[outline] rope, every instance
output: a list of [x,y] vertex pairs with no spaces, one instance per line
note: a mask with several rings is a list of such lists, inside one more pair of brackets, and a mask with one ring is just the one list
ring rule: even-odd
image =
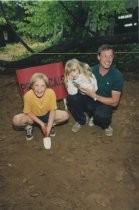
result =
[[[88,55],[92,55],[92,54],[96,55],[98,53],[89,52],[91,53],[62,53],[58,52],[60,53],[31,53],[34,54],[38,55],[36,54],[40,55],[38,54],[43,55],[43,54],[46,55],[44,54],[53,55],[61,54],[64,55],[68,55],[72,54],[75,55],[73,54],[77,55],[75,54]],[[134,54],[139,54],[139,52],[135,52],[137,51],[133,52],[115,52],[115,54],[133,54],[136,53]]]

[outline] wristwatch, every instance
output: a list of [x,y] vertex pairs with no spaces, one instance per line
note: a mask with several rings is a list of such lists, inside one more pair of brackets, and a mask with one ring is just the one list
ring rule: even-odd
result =
[[94,100],[95,101],[97,101],[97,97],[98,99],[97,95],[95,95]]

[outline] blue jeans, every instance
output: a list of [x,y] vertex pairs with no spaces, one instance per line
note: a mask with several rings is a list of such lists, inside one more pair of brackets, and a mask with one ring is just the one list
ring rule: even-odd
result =
[[67,106],[72,115],[76,122],[77,122],[82,125],[84,125],[86,122],[86,117],[84,113],[87,113],[91,118],[91,115],[94,119],[94,123],[104,129],[108,127],[111,123],[112,117],[113,107],[109,105],[106,105],[97,101],[95,101],[91,98],[86,95],[83,94],[79,92],[75,95],[68,95],[67,100]]

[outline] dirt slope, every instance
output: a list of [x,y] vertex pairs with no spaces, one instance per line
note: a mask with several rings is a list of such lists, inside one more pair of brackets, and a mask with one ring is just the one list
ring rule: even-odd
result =
[[16,131],[12,129],[11,119],[14,114],[21,112],[22,108],[22,99],[19,93],[18,85],[15,76],[11,76],[1,75],[0,80],[0,102],[1,106],[0,113],[0,210],[139,210],[139,119],[139,107],[138,92],[139,82],[126,81],[122,98],[118,109],[114,114],[113,119],[114,137],[106,137],[101,129],[97,127],[84,126],[80,132],[76,134],[71,132],[71,127],[74,122],[71,116],[68,123],[62,126],[56,127],[57,136],[52,139],[52,148],[48,151],[43,148],[42,135],[39,129],[36,128],[34,134],[34,140],[27,143],[24,136],[24,131]]

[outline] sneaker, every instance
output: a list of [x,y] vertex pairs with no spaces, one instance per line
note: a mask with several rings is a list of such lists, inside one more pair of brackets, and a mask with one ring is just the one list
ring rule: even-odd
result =
[[54,126],[51,128],[50,135],[52,137],[56,136],[56,132],[55,131]]
[[87,113],[85,111],[84,115],[85,113],[86,120],[86,124],[90,123],[89,122],[89,118],[90,119]]
[[89,120],[88,124],[90,127],[94,126],[93,118],[92,116]]
[[112,136],[113,134],[113,129],[110,125],[106,130],[105,128],[105,135],[108,136]]
[[32,125],[28,125],[25,127],[26,133],[26,140],[32,140],[33,138],[33,126]]
[[81,125],[77,122],[73,125],[72,130],[72,131],[76,133],[77,132],[81,129],[82,125]]

